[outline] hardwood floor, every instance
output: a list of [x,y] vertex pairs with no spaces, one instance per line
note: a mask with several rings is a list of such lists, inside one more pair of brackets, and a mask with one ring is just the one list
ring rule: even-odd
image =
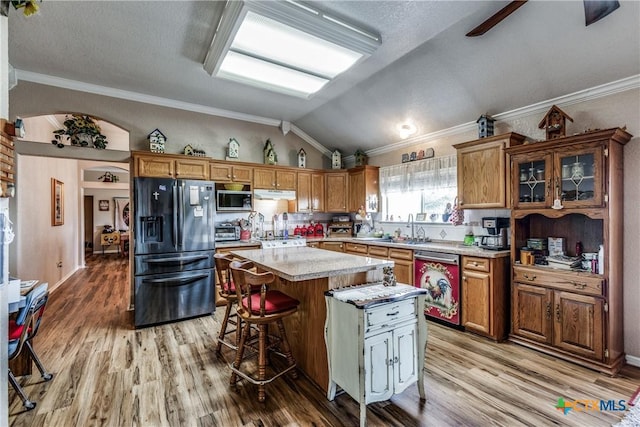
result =
[[[321,391],[302,375],[296,380],[285,377],[267,385],[267,402],[257,403],[257,388],[242,381],[234,391],[228,384],[230,373],[225,361],[215,357],[215,340],[224,310],[218,309],[215,315],[137,330],[133,329],[132,312],[128,312],[129,293],[127,260],[115,255],[89,257],[86,269],[79,271],[51,295],[35,347],[45,365],[55,376],[51,382],[43,382],[37,373],[20,379],[27,393],[38,405],[33,411],[25,412],[13,389],[9,387],[9,411],[11,426],[350,426],[358,424],[359,407],[346,393],[329,402]],[[619,421],[624,413],[611,411],[572,410],[566,415],[555,407],[558,399],[628,400],[640,383],[640,369],[626,366],[618,377],[612,378],[510,343],[497,344],[484,338],[430,323],[425,378],[427,401],[420,403],[415,385],[390,401],[368,405],[367,415],[370,426],[445,426],[528,425],[608,426]]]

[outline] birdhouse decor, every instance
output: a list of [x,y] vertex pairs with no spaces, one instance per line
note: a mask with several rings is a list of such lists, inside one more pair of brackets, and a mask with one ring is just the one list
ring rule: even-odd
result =
[[567,119],[573,122],[573,119],[555,105],[553,105],[543,118],[538,127],[545,130],[547,140],[563,137],[566,135],[566,121]]
[[228,144],[227,152],[227,156],[226,160],[237,160],[239,157],[239,142],[234,138],[230,138]]
[[184,155],[194,156],[194,148],[189,144],[185,146],[183,151]]
[[336,149],[336,150],[333,151],[332,156],[332,169],[341,169],[342,167],[342,157],[340,151]]
[[166,136],[158,129],[156,129],[150,133],[147,138],[149,141],[150,151],[154,153],[164,153],[165,151]]
[[264,156],[264,163],[270,165],[276,165],[277,163],[277,155],[269,138],[266,142],[265,144],[263,152]]
[[364,151],[360,149],[358,149],[354,154],[355,162],[355,166],[363,166],[367,165],[368,159],[368,157]]
[[306,153],[302,147],[298,152],[298,167],[301,168],[306,168]]
[[494,134],[494,124],[495,120],[487,114],[485,114],[480,116],[477,120],[479,138],[483,138],[495,135]]

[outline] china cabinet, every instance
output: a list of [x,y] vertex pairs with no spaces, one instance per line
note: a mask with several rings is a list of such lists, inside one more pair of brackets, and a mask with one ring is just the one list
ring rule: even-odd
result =
[[[512,281],[511,292],[512,318],[510,340],[611,375],[616,374],[624,364],[623,323],[623,147],[632,137],[624,129],[611,128],[506,149],[510,157],[513,173],[511,181],[513,204],[511,219],[511,237]],[[545,264],[543,253],[536,257],[533,265],[520,265],[520,251],[526,246],[529,239],[547,239],[551,237],[564,239],[566,256],[575,256],[576,243],[585,252],[596,252],[603,246],[602,273],[593,273],[589,270],[552,268]]]
[[458,199],[460,205],[464,208],[510,208],[509,183],[510,170],[506,161],[506,155],[504,151],[507,147],[522,145],[526,137],[516,133],[508,133],[489,137],[454,145],[457,155]]
[[326,190],[325,208],[326,212],[347,212],[347,200],[348,190],[347,192],[348,175],[347,171],[342,171],[338,172],[328,172],[325,174]]

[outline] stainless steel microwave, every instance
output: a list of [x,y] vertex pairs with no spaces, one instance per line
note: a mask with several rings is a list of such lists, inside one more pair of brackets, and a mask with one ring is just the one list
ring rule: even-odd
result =
[[216,193],[216,211],[252,211],[252,191],[247,191],[218,190]]

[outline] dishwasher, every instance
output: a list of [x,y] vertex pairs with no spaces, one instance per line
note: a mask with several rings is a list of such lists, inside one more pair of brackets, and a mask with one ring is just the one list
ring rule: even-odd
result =
[[426,251],[416,251],[414,256],[415,272],[415,287],[427,289],[424,312],[427,318],[462,330],[460,312],[460,283],[460,256],[455,254],[442,253]]

